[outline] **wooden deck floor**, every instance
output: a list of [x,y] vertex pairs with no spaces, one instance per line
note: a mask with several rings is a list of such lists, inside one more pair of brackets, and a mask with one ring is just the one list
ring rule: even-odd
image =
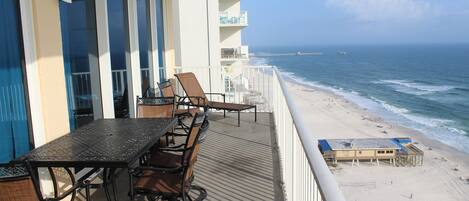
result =
[[[258,122],[254,122],[254,113],[243,113],[241,116],[241,127],[237,127],[237,120],[235,114],[230,114],[224,119],[222,113],[212,113],[210,116],[210,127],[207,139],[204,143],[196,165],[194,184],[198,185],[206,189],[208,194],[207,200],[221,200],[225,201],[234,200],[284,200],[281,186],[278,156],[275,149],[271,145],[275,143],[275,133],[272,116],[268,113],[258,113]],[[119,200],[130,200],[127,196],[127,176],[122,175],[119,184]],[[93,200],[105,200],[101,192],[96,192]]]

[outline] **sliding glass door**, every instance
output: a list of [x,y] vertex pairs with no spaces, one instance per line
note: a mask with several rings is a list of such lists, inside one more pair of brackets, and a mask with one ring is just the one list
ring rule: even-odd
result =
[[93,99],[98,96],[92,89],[93,80],[90,71],[92,69],[99,68],[97,43],[95,1],[93,0],[74,0],[73,3],[60,2],[61,27],[62,31],[62,39],[66,81],[70,112],[70,123],[72,129],[79,127],[93,120]]
[[160,77],[160,81],[162,81],[166,80],[167,76],[166,75],[166,69],[164,65],[164,44],[164,21],[163,4],[163,0],[155,0],[157,8],[156,7],[157,17],[157,25],[156,23],[157,31],[158,51],[158,55],[159,61],[158,61],[160,73],[159,72]]
[[21,34],[18,4],[18,0],[1,0],[0,3],[0,163],[6,163],[15,158],[29,151],[31,147],[30,142],[28,115],[26,104],[25,88],[24,83],[24,75],[22,63],[23,57],[20,33]]

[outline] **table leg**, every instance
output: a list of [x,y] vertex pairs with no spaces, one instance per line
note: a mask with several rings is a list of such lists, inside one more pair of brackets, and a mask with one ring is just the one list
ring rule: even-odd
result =
[[54,194],[54,198],[57,198],[58,196],[58,187],[56,177],[53,169],[51,168],[53,167],[48,167],[49,174],[51,178],[53,185]]
[[112,201],[109,191],[108,186],[108,176],[109,178],[108,171],[109,171],[108,168],[104,168],[103,173],[103,187],[106,197],[106,198],[108,201]]
[[115,175],[115,170],[117,169],[112,168],[110,174],[111,172],[110,176],[111,174],[111,181],[113,192],[114,200],[117,201],[118,201],[117,190],[116,192],[117,187]]
[[33,167],[27,160],[26,162],[26,167],[29,173],[34,187],[36,192],[36,194],[40,201],[43,201],[44,199],[41,192],[40,186],[40,182],[37,170],[37,168]]
[[85,185],[86,201],[91,201],[90,188],[90,183],[89,181],[85,181]]
[[254,107],[255,113],[255,122],[257,122],[257,106]]
[[238,127],[240,127],[240,111],[238,111]]
[[133,182],[133,178],[132,173],[133,175],[133,170],[131,169],[128,170],[129,178],[129,195],[131,200],[133,201],[134,199],[134,195]]

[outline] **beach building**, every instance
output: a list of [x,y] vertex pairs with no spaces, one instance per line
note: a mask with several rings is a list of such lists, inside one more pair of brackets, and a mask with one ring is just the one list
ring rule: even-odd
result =
[[385,160],[394,165],[423,165],[423,152],[414,145],[412,143],[411,138],[358,138],[356,139],[329,139],[319,140],[319,148],[323,154],[324,158],[336,165],[338,161],[352,161],[352,165],[357,164],[358,166],[361,160],[375,162],[378,166],[380,160]]
[[[239,1],[171,0],[1,0],[0,5],[0,178],[1,191],[11,172],[2,168],[19,157],[63,139],[70,139],[70,143],[49,150],[76,162],[76,155],[87,157],[98,153],[80,150],[70,144],[79,144],[83,147],[99,145],[100,150],[111,154],[122,146],[108,146],[113,141],[99,140],[113,135],[97,134],[98,138],[77,138],[70,133],[84,128],[91,122],[115,120],[119,117],[134,119],[136,115],[136,97],[144,94],[146,82],[151,88],[180,72],[196,72],[197,78],[205,92],[227,93],[227,101],[242,103],[243,99],[231,99],[239,90],[225,91],[227,78],[222,76],[221,59],[233,57],[221,57],[222,47],[240,49],[232,54],[238,62],[247,56],[247,48],[242,49],[240,41],[240,30],[247,25],[247,12],[239,12]],[[209,134],[201,153],[207,157],[199,158],[195,171],[195,181],[207,188],[209,196],[215,200],[232,200],[261,198],[297,200],[305,196],[313,200],[345,200],[336,182],[317,149],[311,149],[314,142],[304,136],[311,136],[310,131],[297,123],[302,117],[291,111],[291,103],[283,79],[275,68],[262,68],[251,67],[258,73],[245,74],[243,79],[249,80],[244,87],[270,101],[259,112],[258,122],[249,121],[235,128],[237,118],[228,113],[224,119],[222,113],[211,113]],[[34,187],[40,187],[40,197],[56,197],[72,186],[81,188],[83,184],[71,185],[65,175],[80,177],[85,177],[96,170],[97,163],[92,161],[85,167],[66,167],[58,165],[51,169],[44,167],[53,163],[43,163],[31,176],[40,181]],[[128,197],[128,182],[122,181],[114,192],[124,200]],[[145,141],[128,140],[133,144],[126,150],[142,149],[140,153],[145,153]],[[94,200],[107,200],[97,192]],[[220,188],[219,184],[237,184],[226,188]],[[275,137],[278,141],[279,146],[270,143]],[[271,153],[275,145],[280,153]],[[107,159],[101,155],[93,159]],[[249,178],[257,182],[247,181],[243,178]],[[269,75],[270,79],[260,79]],[[60,186],[52,185],[60,181]],[[267,70],[270,74],[260,73]],[[299,130],[288,129],[295,127]]]

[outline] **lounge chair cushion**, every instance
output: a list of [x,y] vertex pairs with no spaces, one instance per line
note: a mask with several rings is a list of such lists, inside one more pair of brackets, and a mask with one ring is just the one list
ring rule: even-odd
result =
[[229,103],[219,102],[209,101],[207,106],[210,108],[217,109],[223,109],[233,111],[240,111],[250,109],[255,107],[255,105],[241,104]]

